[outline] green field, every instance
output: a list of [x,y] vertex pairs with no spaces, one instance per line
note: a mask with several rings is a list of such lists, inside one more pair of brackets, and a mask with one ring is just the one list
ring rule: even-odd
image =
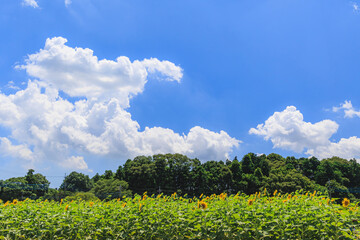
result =
[[195,197],[179,196],[175,193],[170,196],[159,195],[155,196],[137,196],[130,198],[117,199],[110,201],[97,201],[93,202],[80,200],[72,201],[64,200],[60,202],[50,201],[30,200],[1,203],[0,208],[0,239],[357,239],[360,228],[359,219],[360,215],[357,204],[345,200],[342,204],[338,204],[324,196],[313,193],[278,194],[262,192],[250,196],[242,195],[233,195],[229,196],[225,194]]

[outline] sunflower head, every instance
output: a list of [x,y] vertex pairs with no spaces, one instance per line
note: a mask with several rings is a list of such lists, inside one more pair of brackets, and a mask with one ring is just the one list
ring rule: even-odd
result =
[[204,209],[204,211],[207,207],[207,203],[203,201],[199,201],[198,204],[198,208],[200,209]]
[[253,204],[255,200],[253,199],[248,199],[248,204],[249,206]]
[[348,207],[350,203],[350,200],[346,198],[344,198],[342,202],[343,207]]

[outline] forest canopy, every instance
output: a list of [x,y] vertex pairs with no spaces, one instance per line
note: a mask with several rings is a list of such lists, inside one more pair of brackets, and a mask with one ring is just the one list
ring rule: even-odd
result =
[[257,155],[253,153],[248,153],[239,160],[236,156],[233,160],[219,161],[208,161],[202,162],[196,158],[192,159],[180,154],[159,154],[151,156],[138,156],[133,159],[129,159],[115,171],[107,170],[102,174],[97,173],[91,178],[83,173],[73,172],[66,176],[59,189],[49,188],[50,183],[45,176],[39,173],[34,174],[34,170],[30,169],[26,176],[0,180],[0,199],[6,200],[31,198],[35,199],[39,198],[57,200],[66,197],[72,197],[109,199],[145,193],[154,194],[171,194],[175,192],[179,194],[191,196],[203,194],[209,195],[214,193],[219,194],[223,192],[230,194],[242,193],[247,194],[252,194],[266,189],[270,192],[276,191],[284,193],[289,193],[297,190],[312,191],[321,191],[335,197],[360,198],[360,165],[355,159],[349,160],[336,157],[320,160],[314,157],[308,158],[283,157],[274,153],[267,155]]

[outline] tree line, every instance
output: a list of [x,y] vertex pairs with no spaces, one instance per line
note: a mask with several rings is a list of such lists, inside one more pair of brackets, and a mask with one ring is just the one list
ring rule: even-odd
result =
[[49,188],[49,182],[46,177],[39,173],[34,174],[34,170],[30,169],[26,176],[0,180],[0,199],[5,201],[14,199],[39,198],[57,200],[67,196],[72,197],[108,199],[148,192],[148,194],[171,194],[175,191],[179,194],[191,196],[204,194],[209,195],[224,192],[231,194],[239,193],[252,194],[265,189],[269,192],[277,191],[287,193],[302,189],[306,191],[319,191],[329,194],[334,197],[360,198],[360,164],[354,159],[348,160],[337,157],[320,160],[314,157],[308,158],[283,157],[274,153],[267,155],[257,155],[253,153],[248,153],[239,161],[236,156],[233,160],[219,161],[208,161],[202,162],[196,158],[192,159],[184,155],[178,154],[159,154],[151,156],[140,156],[128,160],[115,171],[107,170],[102,174],[97,173],[91,178],[83,173],[73,172],[66,176],[59,189]]

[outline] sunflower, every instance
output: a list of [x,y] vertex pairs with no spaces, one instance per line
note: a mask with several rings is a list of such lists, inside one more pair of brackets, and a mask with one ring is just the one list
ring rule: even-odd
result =
[[248,203],[249,206],[253,204],[254,203],[254,199],[250,199],[249,198]]
[[199,201],[198,204],[198,208],[203,209],[205,210],[207,207],[207,203],[203,201]]
[[344,198],[342,202],[343,207],[348,207],[350,203],[350,200],[346,198]]

